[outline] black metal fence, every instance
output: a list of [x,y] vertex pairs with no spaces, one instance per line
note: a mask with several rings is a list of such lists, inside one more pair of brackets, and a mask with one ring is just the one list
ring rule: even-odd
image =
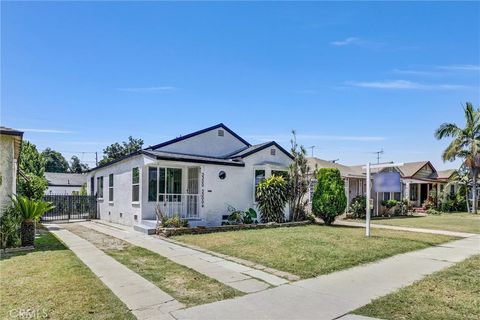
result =
[[44,196],[44,200],[47,201],[52,202],[55,208],[48,212],[42,217],[42,221],[62,220],[79,219],[92,219],[97,218],[97,202],[95,196],[83,195],[65,195],[48,195]]

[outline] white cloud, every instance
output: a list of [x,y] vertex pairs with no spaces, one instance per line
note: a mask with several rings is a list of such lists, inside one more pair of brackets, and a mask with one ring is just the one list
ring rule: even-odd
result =
[[480,65],[477,65],[465,64],[463,65],[454,65],[438,66],[436,67],[437,69],[453,71],[480,71]]
[[426,71],[422,70],[406,69],[394,69],[393,72],[399,74],[415,75],[426,76],[440,75],[441,74],[440,72]]
[[171,86],[155,86],[153,87],[139,87],[123,88],[119,88],[116,90],[127,92],[145,92],[164,91],[162,92],[173,91],[177,89],[178,88]]
[[44,129],[26,128],[21,128],[23,129],[18,129],[18,130],[26,132],[43,133],[47,133],[64,134],[69,134],[73,133],[75,132],[66,130],[48,129]]
[[358,46],[362,47],[375,49],[381,47],[385,45],[385,43],[366,40],[358,37],[349,37],[347,38],[342,40],[338,40],[330,42],[331,45],[339,47],[346,46]]
[[409,81],[407,80],[384,80],[382,81],[360,82],[356,82],[352,81],[346,82],[347,85],[355,87],[367,88],[382,89],[405,90],[460,90],[473,89],[469,86],[448,84],[427,84]]

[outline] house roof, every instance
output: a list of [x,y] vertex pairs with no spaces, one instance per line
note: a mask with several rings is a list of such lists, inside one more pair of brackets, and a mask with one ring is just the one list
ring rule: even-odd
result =
[[359,171],[354,168],[344,165],[321,159],[314,157],[307,157],[307,162],[308,166],[312,169],[319,168],[334,168],[339,170],[342,177],[364,177],[364,176],[361,171]]
[[6,135],[11,136],[14,140],[14,157],[15,159],[19,159],[22,140],[23,138],[23,132],[21,131],[6,127],[2,126],[0,126],[0,135]]
[[271,141],[259,144],[250,146],[230,154],[226,155],[225,158],[244,158],[250,155],[270,147],[274,146],[280,150],[284,153],[289,157],[293,159],[293,156],[287,151],[277,143],[274,141]]
[[437,171],[437,179],[447,180],[457,171],[454,169],[449,169],[447,170]]
[[143,153],[154,157],[159,160],[166,160],[187,162],[198,163],[214,164],[218,164],[234,166],[245,166],[244,162],[240,160],[236,160],[228,158],[223,158],[202,156],[198,156],[178,153],[160,151],[150,150],[144,150]]
[[47,180],[49,186],[64,186],[79,187],[87,181],[87,177],[85,174],[73,173],[63,173],[45,172],[45,177]]
[[203,129],[194,132],[183,136],[178,137],[174,139],[146,148],[145,150],[154,150],[174,143],[193,137],[204,133],[215,129],[221,128],[228,132],[247,146],[251,146],[251,144],[242,138],[237,134],[222,123],[219,123],[219,124]]

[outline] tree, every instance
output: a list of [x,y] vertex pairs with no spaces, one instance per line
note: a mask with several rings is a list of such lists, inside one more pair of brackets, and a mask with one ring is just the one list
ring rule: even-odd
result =
[[75,173],[82,173],[88,171],[89,168],[87,164],[81,162],[79,158],[77,156],[73,156],[71,157],[70,172]]
[[17,193],[32,199],[40,199],[42,198],[47,187],[47,181],[44,176],[45,168],[45,160],[42,154],[39,153],[35,145],[26,140],[24,140],[22,144],[19,167],[20,173],[17,185]]
[[261,214],[261,221],[264,223],[273,222],[277,222],[279,223],[284,222],[284,211],[287,200],[287,192],[286,183],[283,177],[279,176],[272,176],[258,183],[256,194],[258,206]]
[[103,159],[99,160],[99,165],[102,165],[112,161],[128,155],[131,153],[141,150],[143,146],[144,141],[141,139],[136,139],[129,135],[128,141],[123,141],[121,144],[117,142],[106,147],[103,151],[104,154]]
[[442,154],[443,161],[454,161],[457,157],[464,159],[465,166],[469,169],[470,176],[472,180],[472,193],[473,197],[472,212],[477,214],[477,182],[480,164],[479,162],[480,136],[480,108],[474,109],[472,103],[467,102],[464,108],[465,125],[462,129],[454,123],[443,123],[435,132],[435,136],[438,140],[448,137],[454,138]]
[[45,172],[52,172],[65,173],[69,171],[69,165],[67,161],[60,152],[55,151],[50,148],[46,148],[42,153],[43,158],[44,156],[45,162]]
[[345,193],[345,188],[343,180],[338,169],[330,168],[320,168],[317,173],[317,184],[314,193],[312,203],[312,210],[315,215],[323,220],[326,225],[331,225],[335,220],[336,216],[342,214],[346,208],[347,204],[347,199]]
[[310,173],[310,169],[307,164],[306,151],[304,147],[297,144],[295,131],[292,131],[293,137],[291,141],[291,153],[293,157],[293,163],[289,166],[289,170],[287,183],[288,195],[288,199],[290,206],[292,221],[300,221],[305,219],[306,207],[308,203],[308,199],[305,199],[305,195],[307,194],[311,180],[309,177]]

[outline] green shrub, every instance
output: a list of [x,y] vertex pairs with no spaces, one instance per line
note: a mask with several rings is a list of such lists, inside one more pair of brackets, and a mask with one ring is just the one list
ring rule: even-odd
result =
[[20,229],[21,218],[17,210],[13,207],[8,207],[3,213],[0,219],[0,248],[18,247],[20,244],[19,227]]
[[429,215],[439,215],[443,213],[432,208],[430,208],[426,210],[426,213]]
[[188,220],[182,219],[181,218],[179,215],[175,215],[172,217],[168,218],[164,218],[161,223],[162,225],[162,227],[169,228],[177,228],[188,227],[189,225]]
[[229,206],[228,209],[229,213],[228,218],[228,224],[253,224],[257,218],[257,212],[252,208],[247,209],[249,210],[244,211],[238,210],[231,206]]
[[317,184],[314,193],[312,203],[312,210],[315,215],[323,220],[326,225],[330,225],[334,222],[336,217],[344,212],[346,208],[347,202],[343,180],[338,169],[326,168],[318,169],[317,176]]
[[287,200],[287,189],[286,182],[282,176],[272,176],[258,183],[256,194],[257,196],[257,202],[261,215],[261,221],[264,223],[273,222],[277,222],[279,223],[284,222],[284,211]]
[[352,199],[349,210],[352,214],[353,212],[353,217],[357,219],[366,217],[366,197],[361,195],[358,195]]

